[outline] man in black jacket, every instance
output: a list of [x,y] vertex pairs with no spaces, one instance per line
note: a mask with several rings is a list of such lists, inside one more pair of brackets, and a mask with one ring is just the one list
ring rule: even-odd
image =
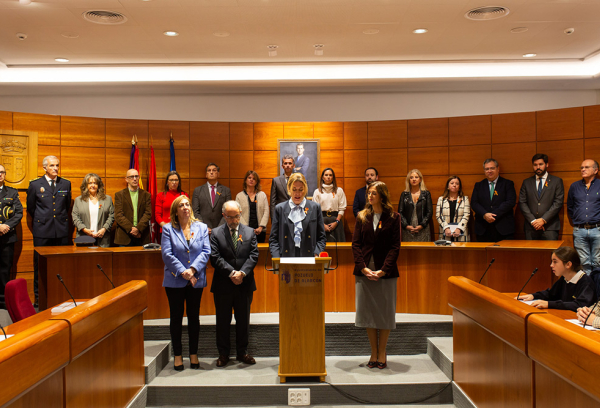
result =
[[6,308],[4,295],[5,287],[10,279],[10,274],[13,261],[14,251],[14,246],[17,241],[17,237],[16,228],[20,223],[23,216],[23,207],[19,198],[18,191],[14,188],[5,185],[6,171],[4,166],[0,164],[0,308]]

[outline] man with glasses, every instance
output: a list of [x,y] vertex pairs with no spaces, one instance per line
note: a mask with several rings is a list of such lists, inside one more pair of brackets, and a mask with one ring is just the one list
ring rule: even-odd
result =
[[150,193],[139,188],[139,175],[137,170],[133,169],[129,169],[126,174],[126,180],[128,187],[120,191],[115,194],[115,218],[117,226],[115,237],[115,244],[122,246],[140,246],[149,243],[151,239],[149,226],[151,219],[152,212],[151,207],[151,197]]
[[[30,182],[27,193],[27,211],[32,219],[32,231],[34,247],[71,245],[69,216],[71,205],[71,184],[69,180],[59,177],[59,159],[55,156],[46,156],[42,163],[45,175]],[[39,258],[38,253],[34,250],[34,281],[33,285],[35,298],[34,306],[38,305],[38,266]]]
[[17,240],[16,228],[20,223],[23,216],[23,208],[19,198],[17,189],[5,185],[6,171],[4,166],[0,164],[0,308],[5,308],[4,290],[6,285],[10,279],[10,274],[13,261],[14,251],[14,245]]
[[214,298],[216,314],[216,325],[217,345],[219,356],[216,367],[224,367],[229,362],[230,350],[230,338],[231,312],[233,307],[236,324],[236,359],[245,364],[256,364],[255,359],[247,354],[249,339],[250,310],[254,292],[256,287],[253,271],[257,263],[259,254],[256,235],[253,228],[240,223],[241,213],[241,205],[236,201],[231,200],[224,203],[222,207],[222,214],[227,223],[214,229],[210,237],[211,245],[211,263],[214,268],[214,274],[211,288]]

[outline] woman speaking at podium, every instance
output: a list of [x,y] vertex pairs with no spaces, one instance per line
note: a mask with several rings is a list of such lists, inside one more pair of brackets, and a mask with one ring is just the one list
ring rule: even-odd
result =
[[390,330],[396,327],[395,317],[396,305],[396,287],[399,274],[397,263],[401,243],[400,215],[394,211],[390,201],[390,194],[385,183],[377,181],[369,185],[367,192],[367,203],[364,210],[358,213],[353,236],[352,245],[355,264],[356,313],[355,326],[366,328],[371,348],[371,355],[367,367],[383,369],[387,367],[387,359],[386,348]]
[[317,256],[325,249],[326,237],[321,209],[320,205],[306,199],[306,195],[308,188],[306,180],[301,173],[294,173],[288,178],[287,189],[291,199],[276,205],[275,216],[272,220],[272,225],[269,243],[272,258],[289,257],[310,257]]

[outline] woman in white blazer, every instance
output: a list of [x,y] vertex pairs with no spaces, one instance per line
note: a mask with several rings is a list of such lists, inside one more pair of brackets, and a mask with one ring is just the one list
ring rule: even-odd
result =
[[264,243],[266,236],[266,230],[269,219],[269,206],[266,194],[261,189],[260,178],[254,170],[248,170],[245,176],[243,184],[243,191],[237,194],[236,201],[241,205],[241,223],[254,229],[258,243]]
[[103,247],[110,247],[110,231],[114,222],[114,209],[112,198],[105,194],[105,188],[101,178],[97,174],[89,173],[84,178],[80,187],[81,195],[75,199],[72,211],[72,217],[77,236],[88,235],[96,239],[97,245]]
[[453,175],[448,178],[443,195],[438,199],[436,209],[436,215],[439,225],[439,239],[444,239],[452,241],[470,241],[469,236],[468,225],[470,214],[470,205],[468,197],[463,194],[461,181],[458,176]]

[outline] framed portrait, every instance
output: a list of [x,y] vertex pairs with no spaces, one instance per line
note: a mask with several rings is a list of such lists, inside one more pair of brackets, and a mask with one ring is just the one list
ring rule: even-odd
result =
[[315,189],[317,189],[319,180],[320,158],[320,139],[278,139],[278,159],[277,166],[279,170],[277,175],[283,175],[284,172],[281,166],[282,158],[287,154],[291,155],[294,160],[294,173],[302,173],[307,181],[308,187],[307,197],[311,199]]

